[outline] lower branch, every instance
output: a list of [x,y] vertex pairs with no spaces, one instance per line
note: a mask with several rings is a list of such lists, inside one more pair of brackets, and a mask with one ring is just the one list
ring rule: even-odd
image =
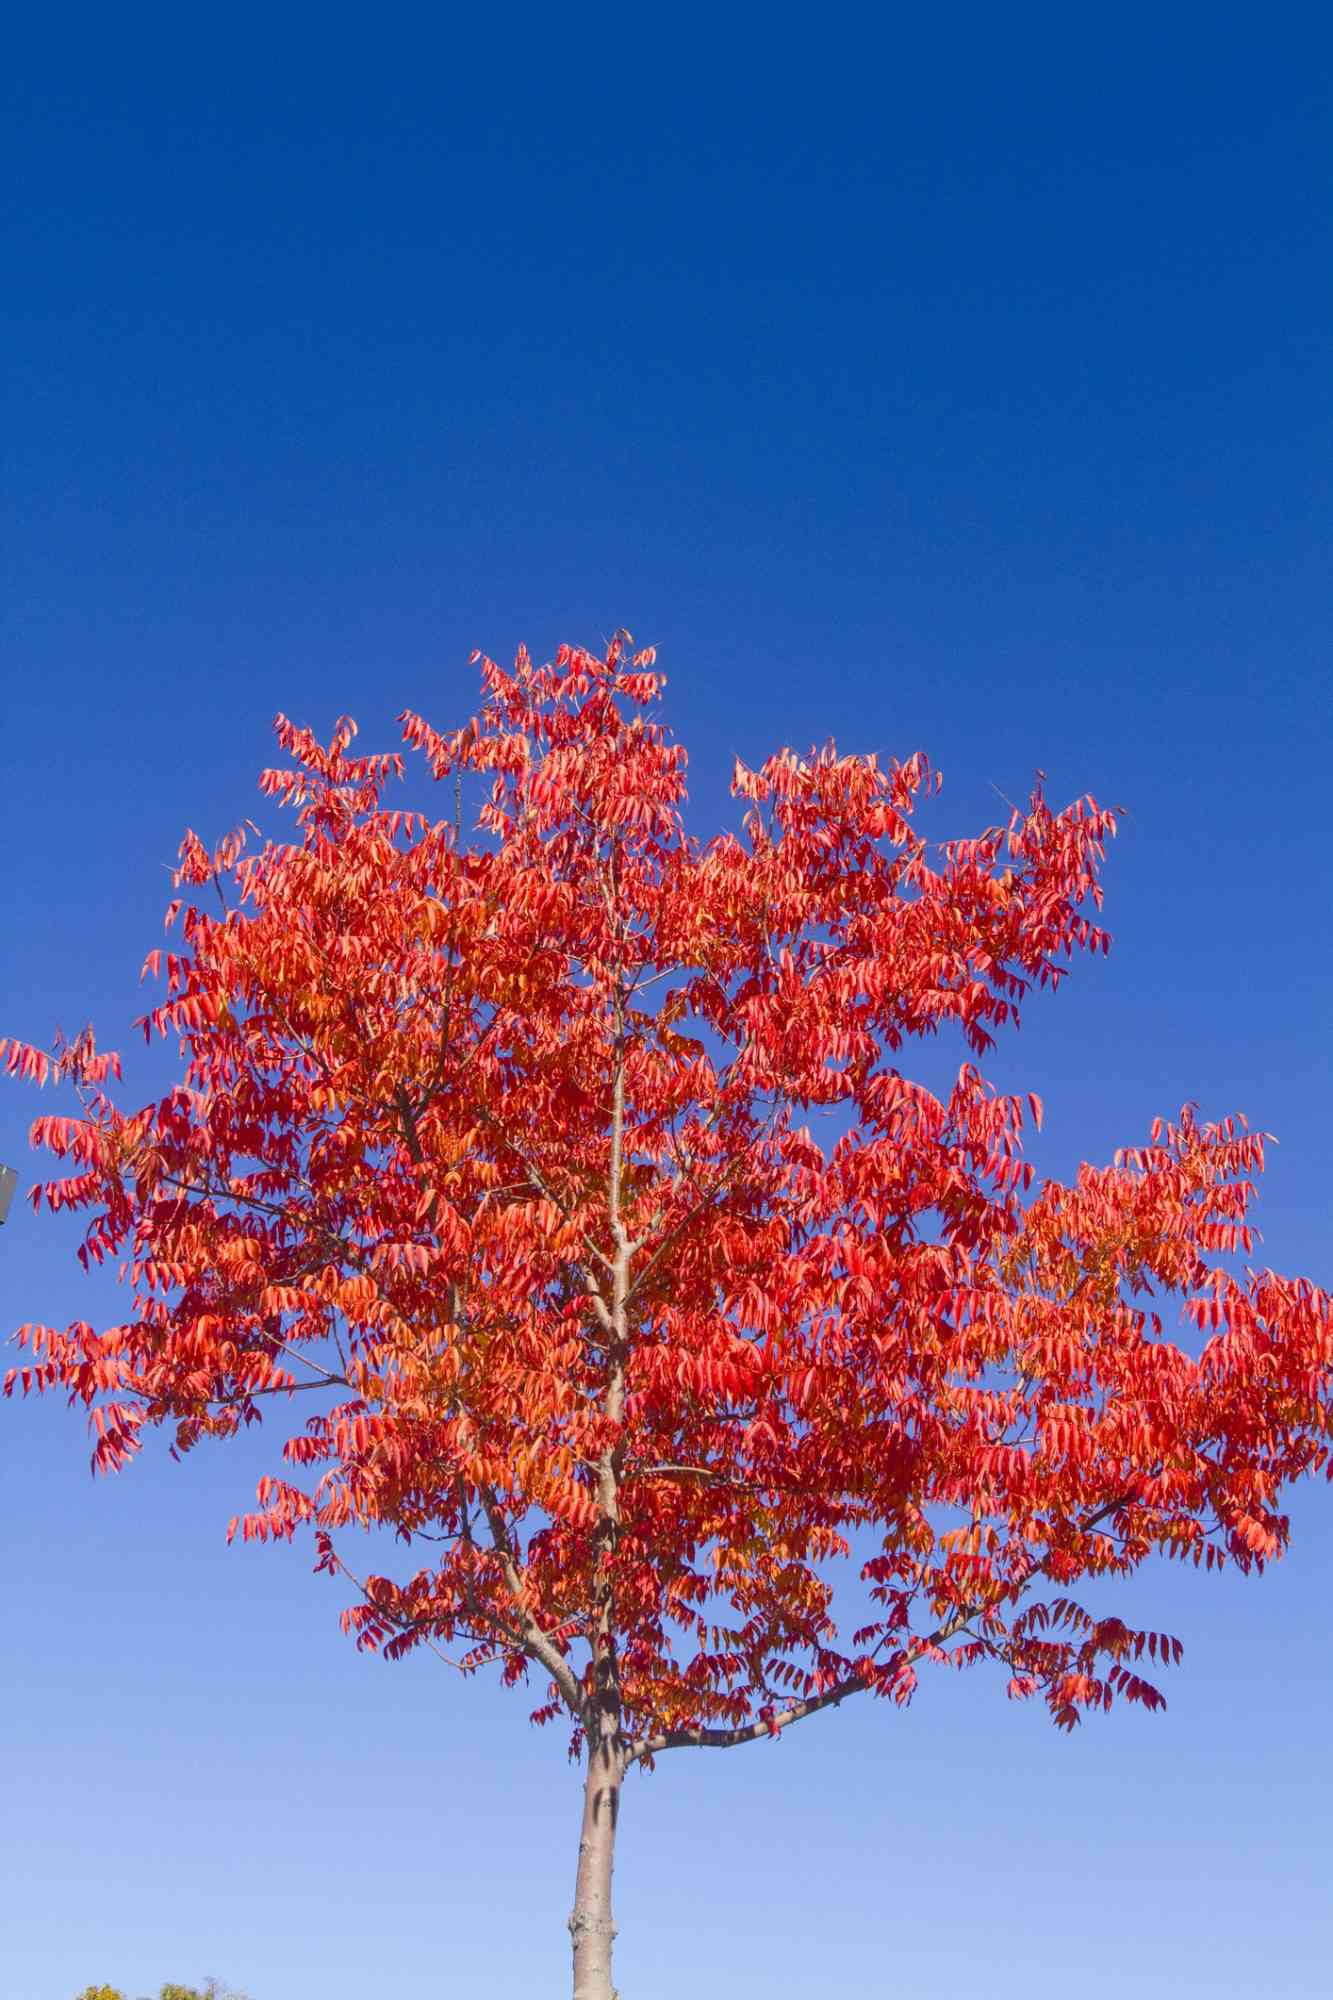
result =
[[700,1726],[668,1731],[630,1746],[626,1763],[631,1764],[646,1757],[653,1757],[668,1749],[691,1747],[726,1748],[772,1736],[796,1722],[827,1707],[836,1706],[850,1695],[863,1691],[870,1683],[858,1676],[850,1676],[830,1689],[792,1704],[785,1709],[755,1723],[723,1728]]
[[[626,1766],[669,1749],[693,1747],[724,1749],[774,1736],[797,1722],[875,1685],[875,1674],[853,1673],[827,1690],[788,1705],[785,1709],[749,1724],[727,1727],[698,1726],[666,1731],[627,1746]],[[904,1668],[956,1636],[986,1605],[975,1604],[965,1607],[907,1650],[899,1666]],[[1078,1526],[1083,1534],[1130,1503],[1133,1495],[1123,1494],[1090,1513]],[[1047,1569],[1055,1551],[1051,1551],[1015,1586],[1010,1586],[1015,1603]]]

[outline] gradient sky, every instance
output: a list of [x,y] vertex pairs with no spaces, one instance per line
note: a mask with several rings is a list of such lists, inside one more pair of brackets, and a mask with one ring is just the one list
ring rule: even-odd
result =
[[[473,706],[468,652],[599,642],[620,624],[660,648],[669,720],[691,750],[695,830],[718,823],[732,757],[836,737],[846,749],[929,753],[945,774],[939,830],[979,829],[1042,768],[1058,801],[1087,789],[1130,810],[1107,873],[1114,954],[1034,1010],[993,1070],[1047,1100],[1041,1170],[1104,1157],[1190,1097],[1279,1134],[1262,1211],[1265,1262],[1330,1281],[1329,853],[1330,51],[1315,9],[961,10],[730,12],[480,12],[71,13],[11,28],[6,52],[3,385],[4,906],[0,1030],[40,1043],[92,1017],[145,1093],[163,1073],[128,1037],[183,825],[214,837],[251,811],[276,709],[324,730],[347,709],[378,748],[407,704],[450,726]],[[264,1439],[172,1466],[161,1451],[94,1485],[79,1417],[57,1405],[2,1409],[5,1619],[0,1645],[0,2000],[66,2000],[93,1978],[139,1993],[214,1969],[261,2000],[562,1992],[578,1798],[558,1731],[531,1732],[522,1699],[359,1657],[336,1631],[337,1588],[309,1574],[309,1550],[227,1550],[222,1531],[268,1461]],[[1333,1493],[1299,1490],[1293,1554],[1262,1580],[1145,1572],[1132,1603],[1186,1641],[1166,1715],[1118,1714],[1063,1738],[986,1676],[926,1681],[908,1712],[851,1704],[761,1748],[672,1761],[628,1790],[619,1868],[619,1983],[630,2000],[897,1994],[1319,1996],[1329,1993]],[[68,1229],[17,1206],[0,1240],[3,1320],[113,1318],[115,1287],[77,1271]],[[31,1178],[25,1135],[37,1098],[0,1090],[0,1153]]]

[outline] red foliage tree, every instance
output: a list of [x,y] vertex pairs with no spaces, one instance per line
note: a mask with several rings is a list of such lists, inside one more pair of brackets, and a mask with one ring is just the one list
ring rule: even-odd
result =
[[[1264,1142],[1238,1122],[1158,1124],[1147,1145],[1034,1192],[1019,1140],[1038,1103],[997,1094],[971,1059],[938,1097],[899,1070],[906,1040],[951,1027],[980,1058],[1033,984],[1058,983],[1070,954],[1107,945],[1090,916],[1112,815],[1088,798],[1055,813],[1039,794],[1005,826],[932,850],[912,827],[913,802],[933,784],[926,762],[783,753],[734,775],[744,831],[700,845],[682,829],[685,755],[644,712],[660,692],[651,657],[613,645],[603,660],[566,648],[551,667],[483,665],[484,709],[448,736],[407,714],[403,734],[441,780],[484,774],[476,836],[381,802],[400,756],[353,757],[346,720],[327,746],[280,718],[288,768],[264,773],[261,789],[296,812],[300,839],[246,856],[240,834],[212,853],[188,834],[178,873],[182,949],[149,955],[168,992],[142,1026],[181,1043],[184,1079],[158,1102],[126,1114],[108,1092],[118,1065],[86,1036],[48,1056],[3,1043],[10,1070],[75,1085],[82,1115],[38,1119],[33,1136],[75,1168],[36,1195],[89,1213],[83,1257],[126,1259],[134,1312],[112,1329],[24,1327],[23,1389],[63,1388],[88,1406],[101,1467],[122,1466],[148,1426],[169,1425],[181,1451],[304,1396],[310,1411],[238,1528],[247,1539],[313,1532],[319,1568],[345,1576],[344,1530],[387,1527],[418,1553],[397,1577],[365,1576],[344,1621],[361,1645],[396,1656],[429,1642],[467,1673],[492,1664],[509,1684],[540,1672],[543,1720],[565,1716],[586,1772],[572,1932],[576,1996],[611,1994],[613,1836],[624,1774],[670,1751],[763,1739],[858,1694],[906,1702],[921,1663],[1002,1663],[1011,1696],[1043,1695],[1060,1727],[1117,1699],[1161,1705],[1141,1665],[1177,1656],[1177,1642],[1083,1607],[1072,1588],[1132,1571],[1152,1553],[1255,1570],[1285,1547],[1280,1487],[1329,1456],[1330,1300],[1305,1281],[1234,1273]],[[830,1566],[855,1540],[874,1615],[849,1637],[834,1623]],[[1205,1340],[1196,1354],[1167,1338],[1151,1301],[1173,1293]]]

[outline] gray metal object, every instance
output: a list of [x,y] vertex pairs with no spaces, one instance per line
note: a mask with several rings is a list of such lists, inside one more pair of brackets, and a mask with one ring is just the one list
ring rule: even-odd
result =
[[18,1175],[14,1168],[0,1165],[0,1226],[5,1223],[17,1187]]

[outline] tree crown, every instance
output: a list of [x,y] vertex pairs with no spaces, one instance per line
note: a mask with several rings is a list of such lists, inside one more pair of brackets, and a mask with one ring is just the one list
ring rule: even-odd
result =
[[[1039,791],[1006,824],[934,849],[915,829],[912,809],[935,781],[925,761],[783,752],[732,777],[742,828],[702,844],[684,829],[685,755],[651,714],[662,685],[651,657],[617,640],[603,658],[564,648],[551,666],[482,664],[485,706],[452,734],[405,714],[403,736],[456,795],[440,821],[384,803],[401,756],[355,756],[345,718],[327,745],[279,717],[285,764],[261,788],[297,816],[296,838],[247,851],[245,828],[211,851],[187,834],[168,920],[182,941],[147,960],[167,986],[143,1031],[180,1041],[182,1082],[136,1112],[114,1100],[118,1064],[86,1034],[50,1056],[3,1042],[10,1070],[74,1085],[80,1114],[39,1118],[33,1137],[73,1165],[37,1199],[88,1213],[84,1259],[123,1259],[135,1305],[120,1326],[21,1329],[30,1357],[7,1386],[64,1387],[89,1407],[99,1466],[121,1466],[156,1424],[184,1451],[302,1398],[309,1413],[236,1529],[252,1540],[313,1531],[320,1567],[356,1581],[348,1628],[392,1657],[429,1643],[460,1667],[550,1683],[536,1716],[585,1728],[607,1658],[634,1755],[761,1735],[860,1688],[906,1701],[922,1659],[1004,1662],[1012,1695],[1042,1694],[1060,1725],[1116,1698],[1161,1703],[1137,1663],[1176,1655],[1176,1642],[1086,1609],[1072,1587],[1134,1570],[1149,1554],[1259,1567],[1285,1546],[1282,1482],[1327,1462],[1330,1301],[1307,1282],[1232,1269],[1253,1244],[1248,1214],[1265,1142],[1238,1120],[1203,1124],[1188,1110],[1110,1164],[1036,1186],[1021,1140],[1041,1106],[994,1090],[978,1065],[1034,985],[1058,985],[1074,952],[1101,951],[1099,866],[1116,817],[1087,797],[1055,812]],[[900,1067],[909,1040],[956,1030],[968,1055],[948,1093],[933,1094]],[[856,1547],[873,1614],[851,1635],[835,1625],[831,1565]],[[356,1527],[390,1529],[414,1555],[397,1576],[361,1575],[346,1546]],[[1196,1353],[1166,1336],[1157,1302],[1169,1294],[1204,1340]],[[461,826],[462,787],[485,791],[472,834]]]

